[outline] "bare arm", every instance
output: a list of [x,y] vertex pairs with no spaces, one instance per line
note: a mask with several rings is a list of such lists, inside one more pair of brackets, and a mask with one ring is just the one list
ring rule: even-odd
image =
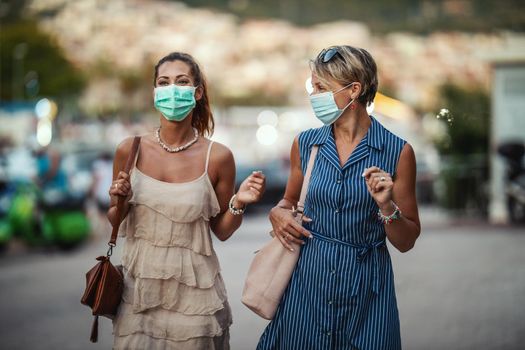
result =
[[[117,148],[114,159],[113,168],[113,182],[109,192],[111,198],[110,207],[107,212],[107,216],[112,226],[123,220],[126,216],[129,210],[129,199],[132,193],[128,175],[123,170],[132,146],[133,140],[133,136],[124,140]],[[125,197],[125,202],[122,215],[119,222],[117,215],[117,202],[119,197]],[[117,187],[114,185],[118,184]]]
[[[235,187],[235,175],[236,169],[233,155],[229,149],[224,146],[216,143],[211,155],[210,162],[217,175],[217,181],[214,187],[215,191],[220,207],[220,213],[210,220],[210,227],[220,241],[226,241],[240,226],[242,222],[242,215],[232,215],[228,209],[230,199],[234,193]],[[257,202],[261,197],[264,192],[265,184],[264,174],[260,173],[254,173],[244,180],[240,187],[233,204],[234,208],[244,208],[247,204]]]
[[[376,201],[381,211],[385,215],[390,215],[395,211],[392,201],[398,206],[402,213],[401,218],[385,225],[387,236],[390,242],[401,252],[406,252],[413,248],[414,244],[420,233],[420,224],[415,190],[416,178],[416,163],[414,151],[410,145],[406,144],[401,153],[396,172],[395,181],[391,181],[390,174],[382,173],[380,169],[373,167],[366,170],[364,175],[368,185],[369,191]],[[387,177],[387,181],[380,181],[381,176]]]
[[[296,207],[299,199],[303,181],[303,177],[299,152],[298,137],[296,137],[293,142],[290,154],[290,171],[284,197],[270,212],[269,216],[275,235],[287,249],[293,250],[293,246],[289,243],[305,244],[301,238],[310,237],[310,233],[295,221],[291,211],[292,207]],[[311,221],[304,215],[303,221]]]

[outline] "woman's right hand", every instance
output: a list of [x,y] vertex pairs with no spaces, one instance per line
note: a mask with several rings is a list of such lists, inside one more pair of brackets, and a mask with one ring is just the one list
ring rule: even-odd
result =
[[[270,212],[269,218],[272,225],[274,234],[287,249],[294,251],[293,245],[290,243],[295,243],[300,245],[305,244],[304,237],[312,238],[312,234],[296,221],[292,210],[276,206]],[[303,222],[312,222],[310,218],[303,216],[302,219]]]
[[127,197],[131,195],[132,193],[131,189],[131,185],[129,181],[129,175],[123,171],[120,171],[117,176],[117,178],[112,184],[110,188],[109,193],[111,196],[116,196]]

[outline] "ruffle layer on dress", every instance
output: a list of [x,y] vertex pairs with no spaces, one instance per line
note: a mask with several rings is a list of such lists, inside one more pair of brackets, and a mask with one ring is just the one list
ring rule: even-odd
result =
[[186,350],[194,350],[198,349],[213,350],[225,350],[229,349],[229,341],[230,337],[228,328],[226,328],[221,336],[192,338],[182,342],[179,342],[168,339],[150,337],[146,337],[141,334],[133,334],[123,337],[119,337],[113,348],[115,350],[165,350],[169,349]]
[[210,288],[215,284],[216,277],[220,270],[220,266],[217,258],[214,253],[209,256],[199,255],[191,250],[175,246],[171,247],[164,247],[152,245],[149,241],[142,239],[138,239],[128,238],[124,244],[122,263],[132,277],[137,278],[162,279],[173,279],[181,283],[191,287],[204,288]]
[[202,219],[184,223],[176,222],[164,213],[157,211],[151,212],[152,208],[144,204],[136,204],[122,223],[119,232],[119,237],[126,237],[141,238],[148,241],[153,245],[167,247],[172,247],[176,246],[189,249],[199,254],[208,256],[212,255],[213,248],[211,238],[209,232],[209,223]]
[[119,337],[123,337],[135,334],[144,334],[154,338],[165,339],[173,341],[186,341],[190,339],[204,337],[216,337],[221,336],[226,329],[231,325],[232,321],[230,308],[227,302],[224,303],[223,308],[212,315],[186,315],[182,313],[161,309],[153,309],[138,313],[133,312],[133,305],[126,302],[122,302],[119,308],[117,317],[119,321],[114,324],[114,333]]
[[212,315],[223,308],[224,304],[227,300],[227,296],[223,280],[218,274],[212,287],[203,289],[190,287],[181,283],[174,279],[152,279],[134,278],[128,275],[125,279],[125,283],[123,295],[123,301],[133,305],[133,313],[141,312],[149,309],[160,308],[167,310],[179,312],[188,315]]
[[[129,203],[135,205],[146,205],[153,210],[157,211],[176,223],[191,223],[201,218],[208,221],[210,217],[216,216],[220,211],[220,206],[211,183],[208,176],[203,176],[193,181],[184,183],[168,183],[156,180],[138,171],[133,171],[131,179],[131,184],[134,191]],[[177,198],[173,198],[174,187],[176,191]],[[176,205],[166,205],[173,202],[176,201]],[[209,205],[203,205],[205,203]]]

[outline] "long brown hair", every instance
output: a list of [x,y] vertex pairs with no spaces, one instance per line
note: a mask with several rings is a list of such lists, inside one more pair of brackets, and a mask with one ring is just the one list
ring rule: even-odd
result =
[[201,87],[203,91],[202,96],[199,100],[196,101],[196,105],[193,111],[192,122],[192,126],[197,129],[200,136],[211,136],[213,133],[215,124],[209,101],[207,86],[206,80],[197,62],[191,55],[180,52],[172,52],[159,60],[155,67],[153,86],[156,86],[156,81],[158,77],[158,70],[161,65],[166,62],[181,61],[187,64],[190,68],[190,72],[195,82],[196,87]]

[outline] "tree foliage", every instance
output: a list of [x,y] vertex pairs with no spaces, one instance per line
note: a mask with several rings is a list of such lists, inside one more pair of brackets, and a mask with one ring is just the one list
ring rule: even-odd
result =
[[84,87],[84,80],[81,73],[65,58],[63,53],[54,39],[39,29],[38,24],[32,19],[19,19],[2,25],[0,32],[0,100],[7,100],[32,99],[42,96],[66,97],[78,93]]
[[437,116],[446,124],[446,136],[435,144],[442,157],[442,167],[439,179],[443,185],[443,189],[438,194],[441,204],[450,209],[463,211],[467,210],[485,217],[487,213],[488,196],[486,191],[489,174],[488,169],[488,163],[490,128],[490,99],[486,91],[478,88],[466,88],[450,84],[441,86],[440,93],[443,108]]
[[448,112],[437,114],[446,124],[447,136],[436,143],[441,154],[448,155],[454,155],[487,154],[489,146],[490,116],[490,99],[486,91],[479,89],[469,89],[451,84],[446,84],[441,87],[440,92],[442,102],[442,106],[448,110]]
[[367,1],[351,0],[267,0],[263,1],[247,0],[184,0],[187,5],[202,7],[212,7],[235,13],[242,18],[280,18],[288,20],[300,25],[307,25],[344,19],[365,22],[376,32],[385,32],[393,30],[402,30],[426,33],[436,30],[490,31],[494,29],[509,29],[520,31],[525,30],[525,3],[521,0],[452,0],[448,1],[426,0],[371,0]]

